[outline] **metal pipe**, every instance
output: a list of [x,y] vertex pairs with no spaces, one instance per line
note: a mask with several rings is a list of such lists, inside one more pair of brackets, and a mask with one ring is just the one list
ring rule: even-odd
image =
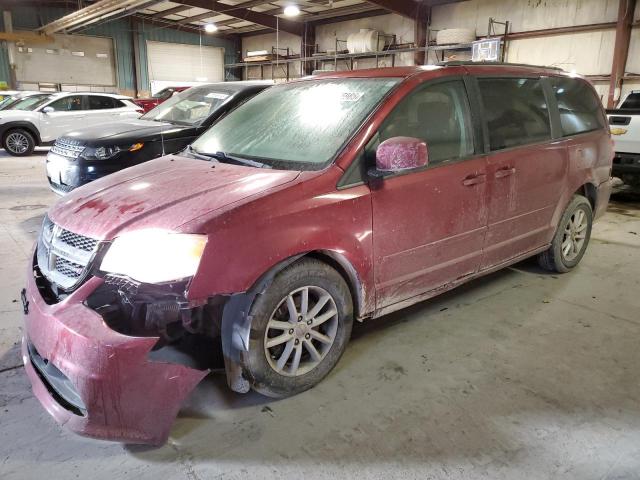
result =
[[115,21],[134,14],[164,0],[146,0],[146,2],[135,6],[118,9],[78,25],[65,29],[68,32],[74,32],[88,28],[90,25],[94,25],[96,22],[105,23],[105,21]]
[[75,25],[108,15],[118,11],[124,8],[132,8],[147,2],[147,0],[100,0],[99,2],[72,13],[41,27],[40,31],[46,34],[50,34],[65,30]]

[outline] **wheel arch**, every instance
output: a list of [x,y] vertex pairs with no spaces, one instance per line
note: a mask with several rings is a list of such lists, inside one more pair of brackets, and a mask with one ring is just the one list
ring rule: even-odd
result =
[[3,125],[0,131],[0,138],[4,143],[4,139],[7,133],[13,130],[20,129],[24,129],[31,133],[36,141],[36,147],[42,143],[41,141],[40,134],[38,129],[32,122],[26,121],[14,121],[7,124]]
[[336,252],[327,250],[314,250],[292,256],[279,262],[262,275],[248,291],[231,295],[225,305],[223,310],[221,332],[223,353],[228,386],[233,390],[240,393],[245,393],[249,391],[251,385],[250,380],[244,376],[243,362],[244,352],[248,352],[249,338],[253,318],[250,314],[251,307],[257,297],[266,291],[276,275],[290,265],[303,258],[312,258],[322,261],[336,270],[344,279],[351,293],[357,319],[362,314],[363,304],[363,296],[362,285],[355,268],[345,257]]
[[597,202],[597,189],[595,185],[591,182],[587,182],[578,188],[574,193],[574,195],[577,194],[581,195],[587,198],[591,205],[593,211],[595,211]]

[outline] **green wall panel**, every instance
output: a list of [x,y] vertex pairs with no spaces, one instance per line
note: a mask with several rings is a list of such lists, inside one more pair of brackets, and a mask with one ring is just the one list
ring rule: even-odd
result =
[[[181,31],[167,27],[150,24],[138,20],[137,39],[140,55],[140,75],[138,79],[138,90],[149,90],[149,81],[147,69],[146,40],[197,45],[202,41],[202,45],[221,47],[225,48],[225,63],[232,63],[237,61],[240,48],[238,40],[232,38],[212,36],[191,31]],[[118,89],[132,91],[136,88],[134,70],[134,30],[130,19],[125,18],[75,32],[79,34],[113,38],[115,46]],[[12,12],[14,30],[33,30],[72,11],[64,8],[54,7],[42,7],[38,8],[30,7],[13,6],[8,9]],[[7,49],[5,42],[1,42],[0,49],[0,80],[8,82],[10,74]],[[2,19],[0,15],[0,23],[3,31]]]

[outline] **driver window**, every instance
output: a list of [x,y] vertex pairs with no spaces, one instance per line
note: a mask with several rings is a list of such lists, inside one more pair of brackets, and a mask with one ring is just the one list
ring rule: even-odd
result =
[[384,121],[373,143],[367,146],[375,151],[380,143],[392,137],[404,136],[418,138],[424,140],[428,147],[429,157],[429,164],[433,165],[444,161],[462,158],[472,155],[474,150],[471,115],[466,91],[463,80],[454,80],[420,87],[402,100]]
[[56,111],[74,111],[83,110],[82,103],[82,95],[74,95],[72,96],[65,97],[53,102],[48,106],[52,107]]

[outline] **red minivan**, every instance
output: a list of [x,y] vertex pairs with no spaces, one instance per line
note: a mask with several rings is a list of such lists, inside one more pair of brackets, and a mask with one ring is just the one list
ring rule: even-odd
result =
[[609,198],[613,151],[604,111],[592,86],[585,79],[551,68],[495,64],[458,64],[354,71],[326,74],[272,87],[230,113],[183,152],[130,168],[79,188],[52,207],[44,221],[22,296],[26,323],[23,345],[24,363],[36,396],[57,420],[80,434],[132,443],[163,443],[184,398],[209,371],[221,347],[229,386],[237,393],[254,389],[273,398],[302,392],[319,382],[336,365],[348,342],[353,322],[377,317],[434,296],[479,276],[535,255],[545,269],[565,273],[577,265],[586,251],[593,220],[604,212]]

